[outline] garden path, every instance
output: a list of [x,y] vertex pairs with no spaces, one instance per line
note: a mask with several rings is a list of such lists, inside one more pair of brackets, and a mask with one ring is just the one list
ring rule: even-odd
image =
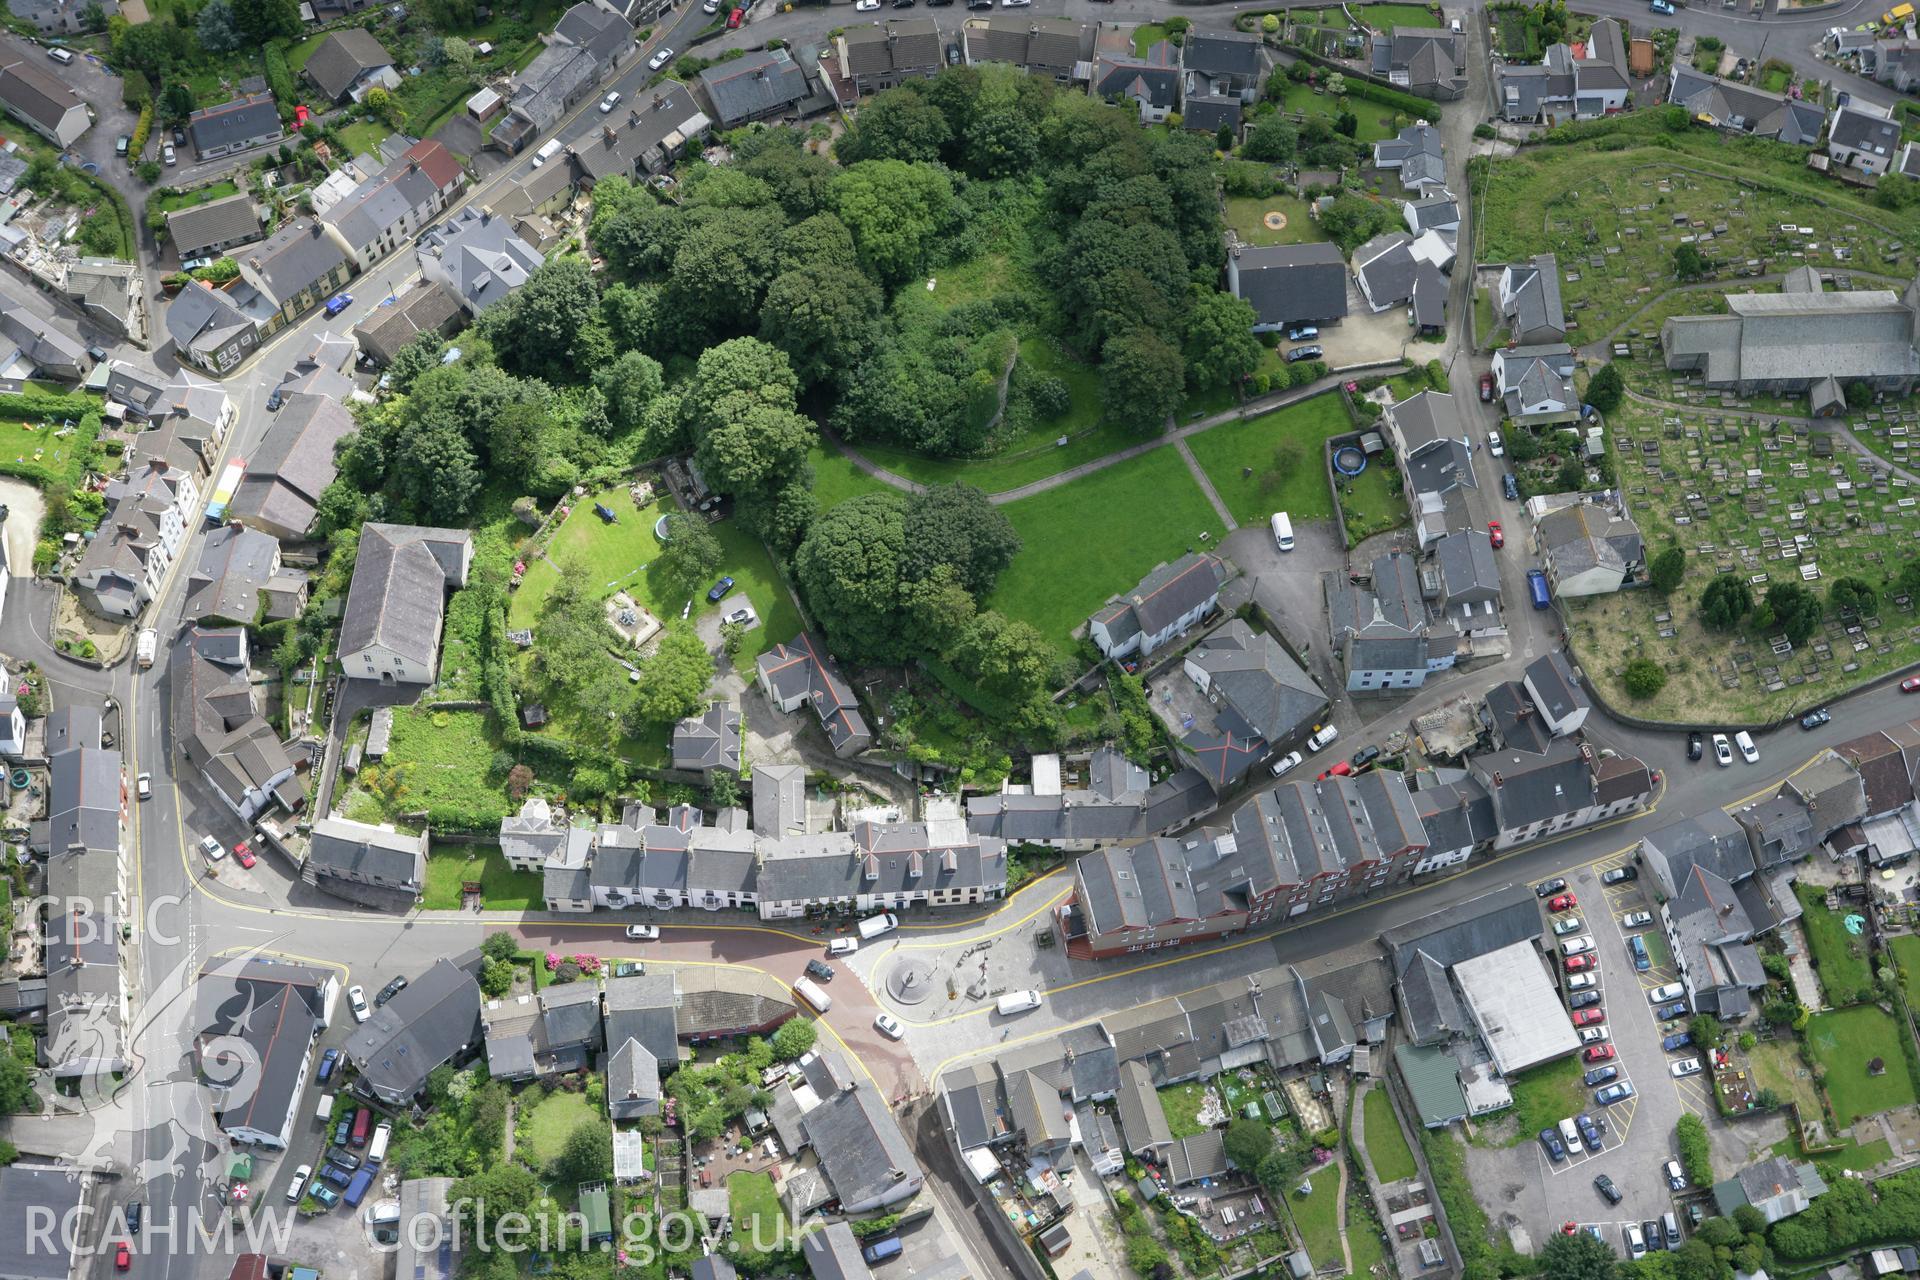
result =
[[1175,441],[1175,447],[1203,494],[1212,505],[1228,533],[1237,529],[1238,525],[1209,478],[1195,457],[1185,439],[1181,438]]

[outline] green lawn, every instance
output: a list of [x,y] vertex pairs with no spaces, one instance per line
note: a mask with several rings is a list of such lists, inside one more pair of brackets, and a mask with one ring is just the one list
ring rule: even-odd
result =
[[462,906],[462,884],[475,880],[481,884],[484,906],[492,910],[524,911],[544,906],[543,879],[539,873],[518,871],[509,866],[496,847],[449,844],[434,847],[427,858],[427,885],[421,906],[428,910],[459,910]]
[[338,130],[342,148],[351,156],[366,154],[377,154],[376,150],[379,145],[391,132],[385,125],[377,121],[361,119],[342,127]]
[[1748,1057],[1755,1084],[1761,1089],[1770,1090],[1784,1103],[1791,1102],[1797,1107],[1801,1116],[1810,1119],[1821,1116],[1821,1099],[1793,1040],[1783,1038],[1758,1043]]
[[398,814],[426,811],[430,825],[475,830],[489,829],[511,810],[501,781],[488,779],[493,754],[502,745],[486,711],[429,711],[420,707],[395,707],[392,738],[386,759],[363,767],[356,786],[356,796],[367,796],[389,822]]
[[239,193],[237,185],[231,181],[220,181],[190,191],[158,193],[151,197],[149,203],[154,207],[170,212],[203,204]]
[[1892,1158],[1892,1148],[1884,1138],[1863,1144],[1850,1144],[1839,1151],[1809,1156],[1802,1149],[1794,1136],[1790,1135],[1772,1145],[1773,1154],[1792,1160],[1811,1160],[1831,1184],[1849,1171],[1863,1171]]
[[1344,1268],[1344,1255],[1341,1248],[1338,1222],[1339,1174],[1337,1163],[1329,1163],[1311,1178],[1311,1191],[1303,1196],[1291,1187],[1287,1192],[1287,1201],[1304,1246],[1317,1269],[1338,1265]]
[[1897,963],[1908,1003],[1913,1007],[1920,1007],[1920,935],[1907,934],[1891,937],[1889,944]]
[[582,1094],[555,1089],[547,1095],[527,1118],[522,1132],[529,1147],[530,1162],[541,1168],[560,1155],[567,1139],[578,1126],[584,1123],[601,1123],[602,1119]]
[[1337,393],[1328,393],[1251,418],[1219,425],[1189,438],[1188,445],[1235,519],[1242,524],[1263,523],[1272,512],[1285,509],[1294,521],[1332,518],[1332,498],[1323,467],[1323,441],[1353,428],[1344,404]]
[[1003,575],[987,605],[1032,624],[1064,650],[1071,647],[1070,633],[1113,594],[1128,590],[1154,566],[1206,545],[1198,536],[1206,531],[1216,543],[1224,530],[1174,448],[1163,447],[1049,491],[1006,505],[1003,509],[1023,539],[1023,549]]
[[1303,82],[1288,83],[1281,107],[1284,112],[1323,116],[1330,124],[1340,116],[1342,105],[1354,114],[1358,122],[1354,140],[1363,144],[1384,140],[1396,136],[1392,124],[1394,109],[1350,95],[1339,97],[1314,91],[1314,87]]
[[1197,1118],[1205,1088],[1200,1082],[1187,1082],[1159,1090],[1159,1099],[1173,1137],[1178,1139],[1197,1135],[1206,1131],[1207,1126],[1201,1124]]
[[1440,17],[1422,5],[1402,3],[1377,3],[1359,6],[1357,12],[1362,22],[1377,29],[1388,30],[1394,27],[1414,27],[1437,28],[1441,26]]
[[[1247,243],[1260,246],[1323,241],[1328,239],[1317,221],[1309,216],[1307,201],[1288,195],[1276,195],[1268,197],[1229,197],[1226,202],[1225,222]],[[1285,215],[1286,225],[1277,231],[1265,225],[1264,218],[1270,211]]]
[[304,69],[313,54],[326,38],[326,33],[311,36],[297,43],[287,50],[286,57],[289,69],[297,78]]
[[821,443],[809,451],[809,462],[813,469],[815,480],[813,491],[819,510],[824,511],[852,497],[890,487],[863,472],[843,453]]
[[1512,1140],[1512,1144],[1533,1140],[1541,1129],[1556,1126],[1560,1119],[1577,1114],[1587,1106],[1587,1095],[1582,1080],[1584,1068],[1578,1057],[1570,1057],[1524,1071],[1509,1081],[1514,1099],[1518,1130]]
[[1417,1170],[1410,1149],[1396,1120],[1390,1097],[1384,1087],[1374,1087],[1367,1092],[1364,1102],[1366,1148],[1378,1176],[1385,1183],[1416,1176]]
[[755,1252],[771,1252],[787,1231],[776,1191],[770,1178],[764,1173],[738,1171],[729,1176],[727,1182],[734,1241],[739,1247]]
[[1395,487],[1396,474],[1383,458],[1374,458],[1360,475],[1346,480],[1340,497],[1349,547],[1355,546],[1364,539],[1407,524],[1410,517],[1404,498]]
[[1848,934],[1844,926],[1844,915],[1828,910],[1819,887],[1795,883],[1795,892],[1803,908],[1803,926],[1808,938],[1812,963],[1819,975],[1822,988],[1830,1004],[1846,1004],[1870,987],[1872,981],[1865,937]]
[[1153,45],[1166,39],[1166,29],[1161,23],[1141,23],[1133,32],[1133,44],[1135,56],[1145,58]]
[[[1833,1107],[1836,1127],[1845,1128],[1859,1117],[1914,1103],[1915,1094],[1901,1040],[1903,1031],[1895,1020],[1875,1006],[1865,1005],[1813,1016],[1805,1033],[1809,1052],[1826,1071],[1823,1083]],[[1881,1075],[1868,1075],[1868,1064],[1878,1058],[1885,1068]]]

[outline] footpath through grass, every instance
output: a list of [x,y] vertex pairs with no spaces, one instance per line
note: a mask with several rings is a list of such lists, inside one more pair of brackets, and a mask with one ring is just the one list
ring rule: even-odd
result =
[[1240,524],[1262,523],[1275,511],[1286,510],[1294,521],[1332,518],[1332,498],[1323,465],[1325,439],[1354,429],[1338,392],[1330,392],[1257,416],[1217,426],[1188,438],[1188,445],[1229,510]]

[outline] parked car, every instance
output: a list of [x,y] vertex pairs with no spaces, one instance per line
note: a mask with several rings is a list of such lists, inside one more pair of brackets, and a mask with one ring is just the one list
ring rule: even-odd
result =
[[354,1114],[349,1140],[354,1147],[365,1147],[372,1128],[372,1113],[368,1107],[359,1107]]
[[1570,910],[1578,906],[1577,895],[1570,892],[1556,895],[1548,902],[1548,910],[1553,913],[1557,913]]
[[1662,1048],[1668,1052],[1674,1052],[1689,1047],[1692,1043],[1690,1032],[1682,1031],[1665,1036],[1662,1041]]
[[1656,1006],[1678,999],[1684,995],[1684,986],[1676,981],[1655,986],[1648,991],[1649,1003]]
[[1571,1016],[1574,1026],[1583,1027],[1597,1025],[1605,1021],[1605,1009],[1591,1008],[1574,1011]]
[[1604,1116],[1596,1117],[1583,1113],[1576,1118],[1576,1125],[1585,1143],[1590,1151],[1597,1152],[1602,1149],[1605,1126]]
[[808,959],[805,968],[806,974],[821,981],[832,981],[835,972],[832,966],[819,958]]
[[1643,910],[1629,913],[1622,917],[1620,924],[1624,928],[1641,928],[1650,925],[1654,919],[1651,912]]
[[1578,990],[1592,988],[1597,985],[1597,976],[1591,973],[1582,973],[1569,976],[1566,980],[1566,985],[1569,990]]
[[1702,1064],[1700,1059],[1695,1057],[1674,1061],[1670,1066],[1670,1074],[1676,1078],[1683,1078],[1702,1073]]
[[1607,1065],[1590,1069],[1583,1075],[1583,1081],[1586,1086],[1591,1087],[1607,1083],[1617,1079],[1619,1073],[1617,1065]]
[[357,985],[349,986],[347,993],[350,1009],[357,1023],[364,1023],[371,1016],[371,1012],[367,1004],[363,987]]
[[320,1172],[320,1176],[327,1181],[344,1190],[351,1181],[351,1172],[330,1161],[323,1163]]
[[1577,972],[1597,967],[1597,958],[1590,954],[1567,956],[1563,963],[1565,970],[1570,973]]
[[889,1038],[897,1041],[903,1037],[904,1032],[900,1023],[890,1015],[882,1013],[875,1017],[874,1026]]
[[1672,1192],[1685,1190],[1688,1184],[1681,1166],[1677,1160],[1670,1159],[1664,1162],[1663,1171],[1667,1184]]
[[205,857],[210,861],[218,861],[225,856],[225,849],[216,838],[210,835],[202,836],[199,847]]
[[336,317],[352,304],[353,296],[347,293],[340,293],[329,299],[324,308],[325,314],[329,317]]
[[1733,755],[1731,745],[1726,735],[1721,733],[1714,733],[1712,737],[1713,748],[1717,764],[1722,767],[1730,767],[1733,761]]
[[1488,432],[1487,440],[1489,453],[1492,457],[1499,458],[1504,457],[1504,447],[1500,433],[1496,428]]
[[1579,1009],[1598,1005],[1602,999],[1602,994],[1596,989],[1586,989],[1570,993],[1567,1002],[1570,1009]]
[[1370,765],[1380,757],[1382,751],[1378,746],[1368,745],[1355,752],[1351,759],[1351,765],[1356,772]]
[[332,1143],[336,1146],[342,1146],[347,1142],[352,1128],[353,1121],[351,1111],[345,1115],[335,1124],[332,1135]]
[[1598,1192],[1611,1204],[1617,1205],[1623,1200],[1623,1195],[1608,1175],[1602,1174],[1594,1178],[1594,1185]]
[[1342,777],[1351,776],[1353,770],[1348,761],[1339,761],[1318,775],[1315,781],[1325,781],[1332,777],[1338,776]]
[[[744,21],[747,11],[746,6],[740,6],[731,11],[726,22],[726,30],[738,30]],[[909,7],[914,0],[909,0],[903,5],[900,0],[894,0],[894,8]]]
[[336,1208],[340,1201],[339,1192],[321,1180],[315,1180],[311,1185],[309,1193],[315,1201],[328,1210]]
[[1651,967],[1651,956],[1643,936],[1635,935],[1628,939],[1628,951],[1636,972],[1647,972]]
[[1688,734],[1687,751],[1687,757],[1689,761],[1696,762],[1702,758],[1704,745],[1704,738],[1702,733],[1698,731],[1693,731]]
[[149,772],[142,772],[136,778],[136,788],[138,799],[144,801],[151,798],[151,777]]
[[1559,893],[1567,888],[1567,882],[1562,878],[1555,878],[1542,882],[1535,886],[1536,896],[1542,898]]
[[1683,999],[1660,1007],[1655,1010],[1655,1017],[1663,1022],[1687,1017],[1690,1012],[1686,1003]]
[[1301,324],[1289,328],[1286,333],[1286,337],[1289,342],[1299,342],[1315,340],[1319,335],[1319,331],[1316,325],[1310,324]]
[[1570,915],[1553,922],[1552,930],[1557,937],[1577,932],[1583,925],[1582,918],[1577,915]]
[[1613,885],[1636,880],[1639,875],[1638,865],[1626,864],[1606,870],[1600,877],[1602,885]]
[[1583,1055],[1584,1060],[1590,1063],[1612,1060],[1616,1055],[1615,1047],[1610,1044],[1603,1044],[1590,1046],[1584,1050]]
[[1551,1160],[1559,1163],[1567,1158],[1567,1151],[1559,1136],[1553,1128],[1546,1128],[1541,1130],[1538,1136],[1538,1140]]
[[1920,676],[1915,676],[1904,679],[1901,683],[1900,688],[1903,693],[1909,693],[1920,691]]
[[1579,1036],[1582,1043],[1590,1045],[1610,1040],[1610,1031],[1605,1025],[1584,1028],[1579,1031]]
[[116,1270],[123,1272],[130,1270],[131,1254],[129,1243],[125,1241],[121,1241],[116,1244],[115,1257],[115,1266]]
[[735,579],[731,576],[722,576],[707,593],[707,597],[710,602],[716,603],[725,597],[735,584]]
[[162,156],[164,165],[171,168],[177,164],[177,153],[172,143],[165,143],[162,148]]
[[1330,725],[1315,727],[1307,742],[1306,747],[1308,754],[1315,753],[1323,749],[1337,738],[1338,734],[1337,727]]
[[1494,399],[1495,385],[1493,375],[1489,372],[1481,375],[1479,381],[1479,394],[1482,402],[1490,402]]
[[1810,731],[1818,728],[1830,722],[1832,718],[1829,710],[1825,708],[1820,708],[1802,717],[1800,723],[1803,730]]
[[828,943],[827,952],[829,957],[839,957],[854,954],[859,948],[859,939],[851,937],[833,939]]
[[1503,493],[1506,499],[1512,501],[1519,501],[1519,492],[1516,479],[1511,472],[1504,472],[1502,476]]
[[1271,773],[1275,778],[1280,777],[1300,765],[1303,761],[1303,755],[1298,751],[1293,751],[1284,756],[1271,767]]
[[599,105],[599,111],[603,114],[609,114],[618,106],[622,99],[620,91],[610,91],[602,100]]
[[1630,1222],[1623,1225],[1622,1235],[1629,1260],[1637,1261],[1646,1255],[1647,1247],[1642,1229],[1639,1224]]
[[[671,48],[663,47],[655,52],[649,60],[648,65],[649,70],[658,71],[671,62],[674,56],[674,52]],[[873,0],[872,8],[878,8],[877,0]]]
[[1634,1096],[1634,1090],[1631,1082],[1621,1081],[1606,1086],[1596,1091],[1594,1097],[1597,1105],[1605,1106],[1623,1101]]
[[246,869],[251,869],[257,864],[258,858],[251,848],[250,843],[244,840],[234,845],[234,856],[239,865]]
[[1760,756],[1750,734],[1745,730],[1740,730],[1734,736],[1734,742],[1745,762],[1750,765],[1756,764],[1760,761]]
[[1321,358],[1323,354],[1322,348],[1318,345],[1309,345],[1291,349],[1287,354],[1286,359],[1287,363],[1296,363],[1309,360],[1316,360]]
[[660,936],[659,926],[638,924],[625,927],[624,936],[630,940],[657,940]]
[[306,1184],[312,1173],[311,1165],[301,1164],[294,1170],[286,1198],[290,1202],[298,1202],[305,1192]]
[[1671,16],[1676,12],[1671,0],[1650,0],[1650,9],[1652,13],[1664,16]]
[[1492,549],[1501,549],[1504,545],[1504,535],[1501,523],[1497,520],[1489,521],[1487,526]]
[[407,987],[409,981],[403,976],[397,976],[388,982],[375,997],[374,1004],[376,1008],[383,1006]]
[[115,148],[117,156],[124,157],[128,154],[131,139],[130,135],[121,135],[116,138]]
[[141,1202],[131,1200],[126,1207],[126,1218],[127,1228],[130,1234],[138,1235],[141,1229],[143,1214],[143,1206]]
[[316,1075],[316,1082],[325,1083],[331,1079],[342,1053],[338,1047],[325,1049],[320,1060]]

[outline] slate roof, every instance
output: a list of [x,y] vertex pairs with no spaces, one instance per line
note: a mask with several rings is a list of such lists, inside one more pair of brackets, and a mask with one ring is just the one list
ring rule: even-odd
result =
[[1449,606],[1457,601],[1475,602],[1500,599],[1500,582],[1498,566],[1489,535],[1483,530],[1474,529],[1448,533],[1436,540],[1433,547],[1435,561],[1440,571],[1443,599]]
[[679,1000],[676,1017],[678,1035],[684,1037],[707,1037],[757,1032],[787,1020],[796,1012],[795,1000],[786,984],[758,970],[719,966],[697,966],[684,969],[674,975]]
[[1189,92],[1185,97],[1182,112],[1182,127],[1186,130],[1205,133],[1216,133],[1223,124],[1233,130],[1238,130],[1242,116],[1242,104],[1238,98],[1206,95]]
[[1559,270],[1553,254],[1536,255],[1529,263],[1510,264],[1503,273],[1502,317],[1517,340],[1543,341],[1554,336],[1564,337],[1566,325],[1561,297]]
[[[636,97],[622,122],[617,116],[603,123],[601,131],[575,142],[571,148],[575,165],[583,175],[595,179],[614,173],[658,172],[670,163],[670,155],[707,132],[712,122],[698,107],[686,86],[665,80],[651,90],[643,103]],[[525,188],[530,197],[539,195],[539,170],[525,180]],[[503,204],[494,206],[497,212],[510,207]]]
[[914,72],[932,73],[942,66],[940,34],[936,24],[931,18],[909,18],[846,28],[840,40],[846,73],[851,76],[870,76],[885,77]]
[[1187,1186],[1205,1179],[1218,1179],[1227,1172],[1229,1165],[1224,1148],[1224,1130],[1208,1130],[1200,1134],[1177,1140],[1168,1155],[1167,1169],[1170,1182],[1176,1187]]
[[1236,618],[1205,639],[1185,660],[1206,673],[1212,686],[1238,718],[1242,726],[1271,743],[1282,742],[1309,725],[1327,706],[1326,697],[1308,674],[1302,670],[1271,635],[1256,632],[1245,622]]
[[344,819],[329,817],[317,820],[312,827],[306,863],[318,872],[372,878],[391,884],[424,885],[427,838]]
[[1528,885],[1512,884],[1383,931],[1379,939],[1386,949],[1397,977],[1404,976],[1421,955],[1445,969],[1471,957],[1487,954],[1517,942],[1539,938],[1543,932],[1538,901]]
[[1914,780],[1916,766],[1920,766],[1920,722],[1908,722],[1884,731],[1873,732],[1840,744],[1834,750],[1854,765],[1862,778],[1867,813],[1871,816],[1889,814],[1911,802],[1915,796]]
[[542,50],[520,75],[510,99],[511,111],[533,124],[535,132],[543,131],[559,121],[570,101],[576,99],[601,73],[603,68],[588,50],[557,41]]
[[629,1038],[621,1042],[610,1055],[606,1072],[606,1096],[618,1119],[658,1113],[661,1094],[658,1060],[637,1040]]
[[1234,249],[1238,278],[1238,295],[1253,306],[1259,322],[1270,326],[1343,319],[1348,311],[1346,265],[1337,246],[1323,242],[1297,245],[1245,246]]
[[1136,634],[1156,635],[1181,617],[1216,595],[1227,576],[1224,562],[1210,552],[1190,553],[1153,570],[1127,595],[1095,612],[1093,620],[1105,623],[1116,645]]
[[1371,587],[1356,584],[1345,574],[1326,574],[1331,637],[1344,650],[1349,671],[1407,670],[1425,665],[1428,623],[1415,561],[1404,553],[1394,552],[1376,558],[1371,567]]
[[166,309],[163,322],[169,336],[180,349],[200,353],[204,358],[235,338],[254,329],[255,325],[228,293],[200,281],[180,290]]
[[1077,63],[1090,57],[1096,32],[1093,26],[1061,17],[1031,17],[997,14],[981,20],[969,20],[962,29],[968,64],[991,61],[1014,63],[1030,70],[1061,76],[1071,73]]
[[305,73],[328,99],[336,101],[346,96],[363,74],[393,64],[393,58],[371,33],[360,27],[347,27],[329,34],[311,54],[304,69]]
[[1435,127],[1424,122],[1407,126],[1393,138],[1374,143],[1375,164],[1379,167],[1397,169],[1403,186],[1409,188],[1424,184],[1445,182],[1444,159],[1441,135]]
[[251,624],[260,613],[260,594],[273,576],[280,546],[274,537],[245,527],[226,525],[212,530],[202,542],[199,563],[189,577],[185,614],[189,618],[218,617]]
[[1640,851],[1664,885],[1677,893],[1695,867],[1704,867],[1723,881],[1736,882],[1754,873],[1752,854],[1742,827],[1718,807],[1706,807],[1697,814],[1668,823],[1643,837]]
[[[870,1082],[862,1082],[822,1101],[803,1116],[802,1125],[823,1171],[838,1198],[849,1205],[878,1197],[900,1182],[920,1177],[920,1168],[885,1099],[880,1097]],[[834,1050],[818,1050],[814,1052],[838,1057]]]
[[1536,536],[1541,546],[1552,555],[1556,574],[1564,577],[1592,567],[1612,568],[1623,572],[1644,558],[1641,536],[1632,521],[1594,503],[1580,502],[1548,513],[1536,522]]
[[867,1280],[872,1274],[863,1258],[860,1245],[846,1222],[835,1222],[821,1230],[809,1231],[801,1236],[802,1252],[814,1280]]
[[1913,307],[1889,289],[1817,293],[1727,294],[1728,316],[1672,316],[1663,325],[1662,337],[1669,368],[1685,363],[1702,368],[1708,385],[1770,379],[1920,377],[1920,354],[1915,354]]
[[256,238],[263,232],[251,195],[244,193],[237,194],[175,211],[167,215],[168,234],[183,259],[199,256],[201,251],[212,245]]
[[821,640],[811,633],[802,632],[791,642],[776,646],[760,656],[756,663],[761,680],[771,684],[779,701],[789,701],[803,690],[836,752],[855,742],[863,747],[872,737],[859,710],[856,694],[843,678]]
[[1403,209],[1411,215],[1416,232],[1432,229],[1442,229],[1459,226],[1460,218],[1459,206],[1455,198],[1443,190],[1432,196],[1404,203]]
[[1794,145],[1816,144],[1825,125],[1825,113],[1820,106],[1699,73],[1683,63],[1675,63],[1669,85],[1669,101],[1685,106],[1689,113],[1715,126],[1772,138]]
[[741,761],[741,716],[739,711],[722,703],[713,703],[704,714],[680,721],[675,727],[672,738],[673,768],[695,770],[727,769],[738,772]]
[[722,124],[727,125],[779,112],[806,98],[810,92],[804,71],[785,49],[751,50],[745,56],[707,68],[699,73],[699,79]]
[[324,396],[297,394],[287,396],[260,446],[249,460],[229,509],[234,518],[259,520],[301,534],[312,526],[319,497],[335,476],[334,451],[337,442],[356,428],[355,420],[337,400]]
[[606,1044],[619,1044],[628,1039],[638,1040],[659,1062],[677,1065],[679,1061],[677,1018],[679,998],[674,974],[669,972],[609,978],[605,983],[603,997]]
[[446,273],[448,285],[469,310],[477,312],[504,298],[527,281],[528,276],[544,262],[544,256],[514,230],[509,219],[488,214],[468,206],[451,219],[430,229],[420,239],[418,252],[423,263],[431,257],[437,270]]
[[1591,765],[1573,740],[1562,738],[1551,741],[1542,753],[1506,750],[1472,757],[1471,768],[1491,794],[1502,831],[1512,831],[1573,813],[1594,804],[1595,792]]
[[243,96],[223,104],[193,112],[189,117],[187,128],[197,153],[204,154],[210,150],[229,146],[274,133],[281,128],[277,107],[270,93]]
[[356,325],[353,332],[364,351],[388,359],[423,332],[447,333],[457,320],[464,321],[465,315],[459,296],[440,282],[422,280],[401,294],[397,304],[377,306],[368,318]]
[[0,104],[23,120],[52,132],[70,110],[84,105],[79,98],[62,80],[32,58],[44,56],[37,53],[31,56],[4,56],[13,52],[10,48],[0,53]]
[[1572,670],[1562,653],[1554,650],[1528,664],[1523,671],[1525,684],[1537,707],[1548,717],[1557,722],[1581,710],[1591,708],[1591,701],[1574,680]]
[[622,16],[585,0],[569,7],[556,24],[554,35],[556,40],[587,50],[602,67],[609,66],[626,50],[632,46],[635,34],[633,26]]
[[480,962],[477,951],[455,959],[442,957],[348,1035],[346,1055],[366,1082],[382,1097],[411,1097],[424,1087],[429,1072],[482,1041],[481,995],[471,971]]
[[1181,78],[1176,52],[1170,42],[1160,41],[1151,47],[1145,56],[1103,54],[1096,60],[1092,84],[1094,93],[1105,98],[1126,98],[1160,110],[1172,109],[1178,102]]
[[1258,34],[1233,31],[1204,31],[1194,30],[1189,32],[1182,48],[1182,57],[1184,69],[1210,76],[1230,75],[1239,76],[1256,76],[1262,68],[1262,39]]
[[432,208],[438,193],[458,183],[463,178],[460,164],[443,144],[431,139],[414,143],[376,175],[368,178],[323,213],[321,221],[335,230],[349,244],[362,252],[413,214]]
[[[172,728],[189,762],[237,804],[248,795],[269,792],[295,765],[278,735],[257,710],[252,691],[245,632],[240,626],[212,629],[195,626],[182,630],[174,641],[168,673]],[[294,784],[296,797],[304,784]]]
[[[1573,380],[1574,358],[1571,350],[1564,342],[1549,345],[1510,347],[1499,353],[1501,364],[1500,383],[1505,410],[1510,417],[1520,418],[1532,412],[1564,412],[1578,407]],[[1538,411],[1533,407],[1546,405]]]
[[1454,850],[1489,843],[1499,834],[1491,799],[1480,782],[1469,774],[1457,782],[1425,786],[1411,796],[1415,812],[1427,836],[1429,850]]
[[270,299],[277,306],[284,306],[348,261],[345,251],[312,219],[303,217],[293,220],[253,249],[241,260],[257,275]]
[[1862,780],[1849,761],[1834,751],[1825,751],[1788,778],[1782,785],[1781,794],[1795,796],[1808,807],[1816,833],[1822,837],[1838,827],[1863,820],[1868,814]]
[[341,623],[338,650],[343,658],[376,646],[392,650],[429,669],[436,663],[447,588],[464,585],[471,538],[469,531],[367,522],[362,528],[354,573]]
[[[85,1220],[74,1215],[89,1200],[90,1184],[76,1175],[76,1169],[63,1165],[22,1162],[0,1168],[0,1220],[21,1225],[38,1220],[51,1224],[79,1223]],[[18,1228],[0,1233],[0,1273],[21,1280],[69,1280],[75,1271],[75,1254],[68,1241],[75,1238],[62,1228],[39,1234]]]
[[[202,1054],[230,1052],[208,1041],[226,1037],[242,1039],[251,1047],[257,1073],[250,1091],[243,1089],[230,1108],[219,1090],[214,1090],[211,1100],[223,1128],[246,1127],[272,1134],[280,1133],[299,1102],[308,1055],[325,1013],[325,991],[332,973],[319,967],[254,958],[239,962],[217,959],[204,965],[194,986],[197,1047]],[[209,1071],[209,1079],[222,1078],[218,1071]]]
[[1901,129],[1898,123],[1871,106],[1850,102],[1836,110],[1829,123],[1829,154],[1836,148],[1845,148],[1862,152],[1879,160],[1881,171],[1891,167],[1901,143]]
[[119,751],[98,747],[97,721],[91,744],[57,749],[51,724],[47,735],[49,782],[47,852],[57,854],[75,848],[118,851],[120,844],[120,815],[122,796],[121,757]]

